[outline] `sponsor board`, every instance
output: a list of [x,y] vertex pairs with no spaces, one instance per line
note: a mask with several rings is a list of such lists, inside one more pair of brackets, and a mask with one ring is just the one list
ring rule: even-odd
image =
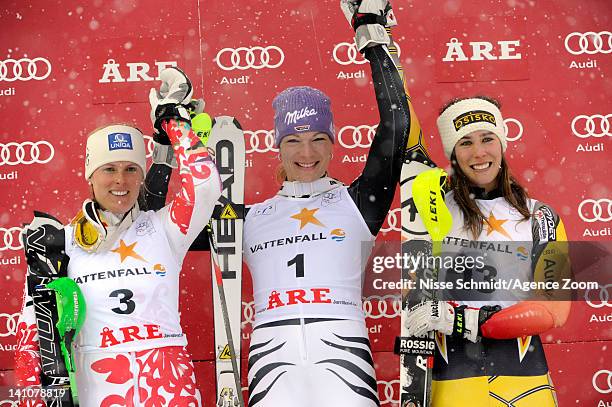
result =
[[[435,77],[437,82],[469,82],[488,81],[525,80],[529,79],[527,35],[527,19],[523,16],[492,16],[476,24],[467,24],[460,18],[443,18],[438,25],[439,29],[434,36],[435,50]],[[507,33],[507,27],[512,27],[512,31]]]

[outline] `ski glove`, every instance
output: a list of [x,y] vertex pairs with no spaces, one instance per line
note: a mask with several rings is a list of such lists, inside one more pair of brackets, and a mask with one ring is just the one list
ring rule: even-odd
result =
[[190,122],[190,116],[188,108],[193,92],[193,88],[189,79],[184,72],[175,67],[170,67],[161,72],[160,77],[162,83],[158,92],[155,88],[150,89],[149,98],[151,106],[151,119],[157,134],[154,135],[154,140],[161,144],[170,144],[168,137],[162,129],[161,124],[163,120],[175,119]]
[[479,338],[479,327],[495,313],[502,308],[498,306],[485,306],[479,309],[469,308],[464,305],[455,307],[452,303],[444,301],[424,301],[410,308],[407,315],[405,323],[408,336],[423,336],[429,332],[435,330],[444,334],[467,339],[472,342],[477,342]]
[[355,29],[355,42],[359,51],[363,53],[366,48],[379,45],[390,45],[390,38],[384,27],[397,26],[397,22],[390,4],[387,0],[340,0],[341,8],[350,25]]
[[[178,168],[177,161],[173,149],[170,145],[169,138],[165,135],[163,136],[157,132],[153,135],[154,147],[152,155],[152,160],[154,164],[162,164],[174,169]],[[203,112],[205,104],[204,99],[192,99],[188,104],[183,106],[187,109],[191,120],[194,132],[201,138],[196,125],[197,120],[203,115],[210,119],[208,115]]]

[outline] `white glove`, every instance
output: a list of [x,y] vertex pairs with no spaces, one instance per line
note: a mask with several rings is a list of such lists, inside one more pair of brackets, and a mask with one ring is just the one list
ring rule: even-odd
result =
[[364,14],[372,14],[378,16],[384,16],[386,20],[385,27],[391,27],[398,24],[390,4],[388,0],[340,0],[340,6],[351,27],[353,24],[353,18],[355,13]]
[[408,336],[422,336],[431,331],[437,331],[446,335],[452,335],[465,338],[472,342],[478,342],[479,326],[494,313],[499,311],[500,307],[483,307],[484,312],[482,322],[480,313],[481,309],[468,308],[465,306],[454,307],[451,303],[444,301],[425,301],[415,305],[409,309],[406,318],[405,325]]
[[409,309],[406,317],[405,324],[408,336],[423,336],[429,332],[436,330],[446,335],[451,335],[453,331],[455,316],[454,306],[444,301],[424,301],[415,305]]
[[161,72],[160,79],[162,83],[158,92],[155,88],[151,88],[149,95],[149,99],[151,107],[151,119],[155,128],[161,132],[161,122],[172,118],[187,121],[191,120],[187,107],[191,100],[193,93],[193,87],[188,77],[179,69],[175,67],[170,67]]
[[365,48],[379,45],[390,45],[390,38],[384,27],[390,27],[398,25],[388,0],[341,0],[340,5],[343,12],[349,23],[356,30],[355,42],[359,51],[362,52]]

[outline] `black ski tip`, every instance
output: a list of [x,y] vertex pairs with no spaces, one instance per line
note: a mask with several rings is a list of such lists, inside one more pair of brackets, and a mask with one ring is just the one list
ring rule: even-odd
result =
[[41,211],[38,211],[34,210],[33,212],[35,217],[50,219],[59,223],[61,223],[59,220],[51,215]]

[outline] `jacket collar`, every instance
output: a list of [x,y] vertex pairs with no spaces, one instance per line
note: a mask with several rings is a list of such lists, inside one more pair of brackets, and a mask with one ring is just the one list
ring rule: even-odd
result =
[[333,189],[339,186],[344,185],[341,182],[330,177],[324,177],[311,182],[287,181],[285,180],[277,195],[294,198],[307,198],[316,196]]

